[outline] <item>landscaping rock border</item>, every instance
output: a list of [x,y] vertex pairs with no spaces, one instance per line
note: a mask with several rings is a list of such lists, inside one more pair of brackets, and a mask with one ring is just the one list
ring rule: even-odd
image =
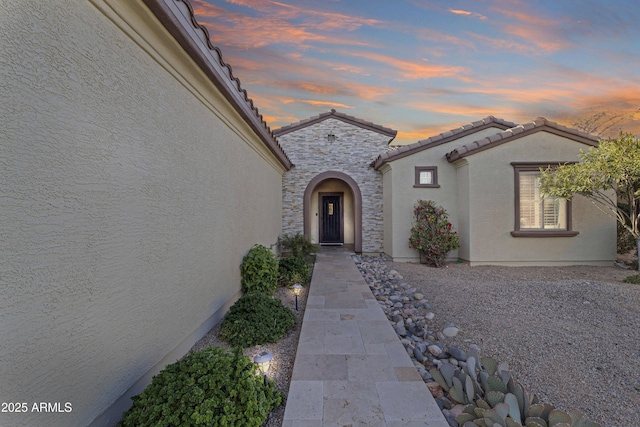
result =
[[[536,393],[541,400],[564,410],[577,409],[604,427],[640,426],[640,356],[637,345],[640,340],[640,286],[621,283],[628,271],[614,267],[569,266],[563,267],[511,267],[489,266],[471,267],[467,264],[450,264],[438,269],[419,264],[395,263],[385,257],[355,256],[355,261],[394,327],[407,333],[400,338],[426,382],[431,381],[427,372],[430,366],[445,362],[465,364],[454,356],[463,357],[456,349],[466,352],[477,352],[508,363],[515,378],[531,393]],[[431,386],[435,398],[447,409],[440,397],[436,386]]]

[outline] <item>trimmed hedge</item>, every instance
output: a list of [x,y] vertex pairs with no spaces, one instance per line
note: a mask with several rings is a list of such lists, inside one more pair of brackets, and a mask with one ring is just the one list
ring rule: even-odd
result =
[[219,348],[210,347],[188,355],[181,360],[168,366],[156,376],[140,395],[133,397],[133,406],[125,414],[119,426],[124,427],[157,426],[218,426],[223,427],[240,426],[257,427],[264,423],[269,413],[281,404],[282,394],[275,390],[273,382],[264,383],[263,377],[257,374],[256,365],[238,349],[230,353]]
[[253,292],[260,292],[272,296],[277,288],[278,278],[278,259],[269,249],[262,245],[256,244],[247,254],[243,259],[241,267],[242,287],[242,291],[246,293]]
[[239,346],[243,348],[269,343],[276,343],[295,323],[295,316],[291,310],[283,305],[281,301],[260,293],[249,293],[240,298],[230,309],[222,322],[219,337],[234,346]]

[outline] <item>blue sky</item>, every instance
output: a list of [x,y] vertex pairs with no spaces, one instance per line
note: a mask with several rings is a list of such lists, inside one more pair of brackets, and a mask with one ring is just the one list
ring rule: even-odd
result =
[[540,116],[567,126],[599,113],[621,116],[624,120],[610,131],[617,133],[620,129],[640,134],[640,7],[636,0],[582,1],[488,0],[440,1],[398,0],[191,0],[199,22],[208,28],[213,44],[222,50],[223,56],[273,129],[307,118],[332,109],[398,130],[395,143],[411,143],[490,115],[523,124]]

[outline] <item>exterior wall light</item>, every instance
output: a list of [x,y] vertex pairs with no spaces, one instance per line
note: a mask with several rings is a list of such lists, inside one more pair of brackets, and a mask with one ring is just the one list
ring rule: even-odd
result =
[[264,378],[264,384],[267,385],[267,376],[273,356],[270,352],[266,351],[262,351],[254,357],[254,362],[257,364],[260,371]]
[[338,138],[333,134],[331,133],[327,135],[327,141],[331,143],[335,141]]
[[293,291],[295,296],[296,306],[296,311],[298,311],[298,296],[300,293],[302,289],[302,287],[299,283],[295,283],[293,286]]

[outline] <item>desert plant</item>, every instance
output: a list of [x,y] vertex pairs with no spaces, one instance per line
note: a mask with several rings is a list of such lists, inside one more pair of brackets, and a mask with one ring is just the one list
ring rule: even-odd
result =
[[269,249],[262,245],[256,244],[247,254],[244,258],[241,266],[242,288],[243,292],[247,293],[252,292],[260,292],[272,296],[277,288],[278,272],[278,259]]
[[277,342],[295,323],[295,316],[291,310],[283,305],[281,301],[261,293],[248,293],[242,297],[232,306],[222,322],[219,337],[232,345],[245,348],[261,344]]
[[207,425],[228,426],[259,426],[264,423],[269,413],[281,404],[282,394],[276,391],[272,382],[265,383],[262,377],[256,374],[256,365],[238,349],[230,353],[216,347],[210,347],[188,355],[181,360],[168,366],[157,375],[141,394],[132,398],[134,404],[125,414],[119,426],[123,427],[138,426],[199,426]]
[[636,284],[640,284],[640,274],[635,274],[633,275],[628,276],[622,281],[625,283]]
[[[618,138],[612,138],[600,141],[598,147],[592,147],[587,151],[581,151],[580,162],[564,164],[554,169],[550,168],[543,171],[540,177],[540,190],[546,196],[570,199],[576,194],[583,196],[593,202],[604,212],[616,219],[633,237],[636,241],[636,249],[640,255],[640,138],[630,133],[621,133]],[[627,205],[621,205],[617,201],[624,201]]]
[[297,282],[303,285],[309,282],[311,267],[305,259],[298,256],[290,256],[279,260],[278,278],[280,283],[286,286],[291,285]]
[[300,233],[294,234],[285,234],[279,238],[279,242],[283,251],[289,255],[287,256],[299,257],[306,259],[313,253],[317,252],[317,246],[312,241],[310,237],[307,237]]
[[409,244],[410,247],[419,251],[422,258],[429,264],[438,267],[442,266],[449,252],[459,247],[459,241],[457,233],[452,230],[452,225],[448,220],[448,216],[444,208],[438,206],[432,201],[419,200],[414,207],[414,213],[415,221],[410,233]]
[[465,427],[488,426],[513,427],[544,427],[548,426],[565,427],[600,427],[600,425],[589,421],[578,411],[563,412],[548,404],[540,404],[536,395],[527,393],[521,384],[512,377],[506,363],[498,363],[492,358],[486,357],[481,359],[475,351],[469,350],[463,369],[445,362],[438,368],[431,368],[429,372],[446,393],[447,397],[454,403],[465,405],[463,411],[456,418],[457,425]]

